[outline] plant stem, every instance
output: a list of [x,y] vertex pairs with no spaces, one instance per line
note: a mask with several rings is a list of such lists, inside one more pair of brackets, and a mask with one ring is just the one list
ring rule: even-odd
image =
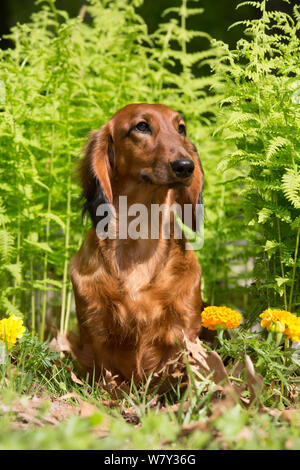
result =
[[292,277],[291,289],[290,293],[289,302],[289,311],[291,311],[292,305],[292,300],[293,296],[295,279],[296,269],[297,260],[299,243],[300,232],[300,228],[299,226],[297,233],[296,244],[295,251],[293,268]]
[[[32,287],[31,288],[31,331],[32,337],[34,336],[35,332],[36,325],[35,312],[35,292],[33,287]],[[31,287],[32,285],[33,283],[33,261],[31,257],[30,262],[30,273]]]
[[[284,341],[284,350],[286,351],[288,349],[289,345],[289,338],[286,337]],[[281,393],[283,397],[285,394],[285,390],[283,382],[281,380]],[[283,361],[283,365],[287,364],[286,363],[286,359],[284,356]]]
[[[68,183],[67,188],[68,186],[67,203],[67,221],[66,225],[65,244],[65,256],[63,276],[62,297],[61,313],[60,324],[60,332],[63,333],[64,329],[65,321],[66,299],[67,288],[68,268],[68,256],[69,250],[70,228],[70,218],[71,202],[70,179],[70,175],[68,178]],[[70,165],[67,167],[70,168]],[[70,160],[68,163],[70,164]],[[69,155],[69,161],[70,157]]]
[[67,299],[67,303],[66,314],[64,328],[64,333],[66,333],[68,329],[69,320],[70,316],[71,309],[72,293],[71,289],[69,289],[68,292]]
[[[181,18],[181,28],[184,30],[186,30],[186,26],[187,8],[187,0],[182,0],[182,4],[181,11],[182,11]],[[186,40],[183,38],[181,42],[181,48],[183,53],[186,54]]]
[[[280,258],[281,274],[284,279],[285,278],[285,274],[284,267],[282,259],[282,252],[281,239],[281,235],[279,219],[277,217],[277,222],[278,240],[280,245],[279,246],[279,254]],[[286,286],[284,282],[284,300],[285,310],[287,310],[287,299]]]
[[[46,252],[44,257],[43,276],[44,291],[43,293],[42,308],[40,330],[40,339],[42,343],[44,339],[46,311],[47,307],[47,296],[48,290],[46,289],[47,285],[48,271],[48,253]],[[47,211],[47,215],[51,214],[52,196],[52,179],[53,165],[54,143],[54,126],[52,126],[52,147],[50,155],[49,170],[49,185],[48,194]],[[51,218],[47,217],[46,224],[46,243],[48,244],[49,240],[50,226],[50,219]]]
[[[68,162],[67,166],[68,170],[67,189],[67,205],[66,209],[67,215],[66,225],[65,240],[65,254],[63,275],[62,296],[61,312],[60,321],[60,332],[63,333],[66,325],[65,315],[66,313],[66,301],[67,289],[68,277],[69,255],[70,233],[71,211],[71,175],[70,171],[71,163],[71,153],[69,150],[68,155]],[[66,136],[67,141],[69,141],[69,127],[68,120],[69,116],[67,111],[66,113],[67,117],[66,122],[67,129]]]

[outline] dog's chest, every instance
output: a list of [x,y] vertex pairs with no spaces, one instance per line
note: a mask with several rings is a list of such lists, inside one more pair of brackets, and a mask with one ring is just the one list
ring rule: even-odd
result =
[[147,287],[151,285],[152,279],[152,273],[148,270],[146,266],[139,266],[130,272],[125,275],[123,279],[123,285],[125,288],[127,294],[133,301],[138,301]]
[[158,282],[158,278],[161,277],[163,272],[167,274],[170,258],[167,254],[167,242],[164,240],[157,245],[155,250],[151,256],[147,257],[142,256],[137,252],[135,253],[136,257],[136,261],[133,265],[120,270],[119,273],[123,289],[132,300],[137,301],[144,297],[145,292],[150,289],[154,289]]

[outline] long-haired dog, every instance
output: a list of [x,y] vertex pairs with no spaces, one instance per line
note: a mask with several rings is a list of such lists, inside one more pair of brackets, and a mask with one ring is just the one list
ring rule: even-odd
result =
[[[189,203],[193,209],[193,229],[197,202],[201,200],[203,181],[203,172],[196,149],[187,137],[185,124],[181,115],[167,106],[158,104],[131,104],[121,109],[100,129],[91,133],[80,168],[80,175],[85,201],[85,208],[90,214],[93,224],[82,246],[72,259],[70,272],[74,290],[80,337],[76,352],[79,361],[86,370],[99,376],[102,367],[123,378],[138,381],[150,373],[158,370],[177,352],[184,335],[191,340],[195,339],[201,330],[200,315],[202,305],[200,288],[201,269],[194,251],[185,249],[187,239],[174,237],[174,217],[169,239],[162,236],[162,216],[158,224],[158,237],[138,238],[120,237],[120,196],[127,196],[127,207],[137,203],[142,204],[151,212],[151,206],[155,204],[170,206],[175,202],[182,206]],[[117,231],[117,237],[98,237],[96,226],[104,218],[98,215],[103,204],[110,204],[113,209],[111,216]],[[133,216],[126,215],[129,224]]]

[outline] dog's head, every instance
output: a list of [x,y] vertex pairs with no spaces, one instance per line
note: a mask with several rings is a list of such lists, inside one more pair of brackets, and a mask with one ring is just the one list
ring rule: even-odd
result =
[[158,188],[174,189],[177,195],[177,202],[181,204],[191,203],[194,207],[201,199],[203,183],[203,170],[195,146],[188,140],[185,122],[181,114],[164,105],[139,103],[127,105],[116,113],[101,129],[91,133],[81,165],[80,172],[83,189],[83,195],[86,200],[84,209],[89,211],[94,224],[96,224],[96,208],[104,202],[113,204],[113,182],[127,181],[132,186],[137,185],[146,191]]

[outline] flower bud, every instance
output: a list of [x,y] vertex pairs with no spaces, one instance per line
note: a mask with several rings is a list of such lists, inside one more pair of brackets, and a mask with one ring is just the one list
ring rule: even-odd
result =
[[285,330],[285,323],[283,323],[279,321],[273,321],[271,322],[270,331],[271,331],[275,333],[283,333]]

